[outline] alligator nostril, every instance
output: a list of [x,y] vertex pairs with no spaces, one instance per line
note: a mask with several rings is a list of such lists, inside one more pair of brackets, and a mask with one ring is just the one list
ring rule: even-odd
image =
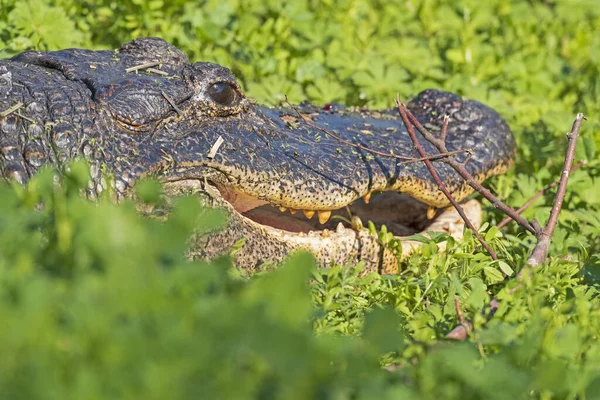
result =
[[211,99],[217,103],[224,106],[229,106],[233,105],[236,101],[238,97],[237,92],[231,84],[223,82],[219,82],[210,86],[207,92]]

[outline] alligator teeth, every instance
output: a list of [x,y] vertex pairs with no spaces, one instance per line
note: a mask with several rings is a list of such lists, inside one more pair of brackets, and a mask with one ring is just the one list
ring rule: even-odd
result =
[[310,219],[314,216],[315,212],[316,211],[308,210],[303,210],[305,216],[309,219]]
[[291,214],[296,214],[297,210],[296,209],[292,209],[290,208],[289,210]]
[[319,210],[318,213],[318,217],[320,224],[325,224],[329,219],[331,215],[331,211],[330,210],[326,211]]
[[281,212],[285,212],[287,209],[286,207],[280,206],[279,209]]
[[370,192],[368,193],[367,194],[363,196],[363,201],[364,199],[365,204],[368,204],[371,198],[372,193]]
[[435,207],[431,206],[429,206],[427,210],[427,219],[432,219],[435,215],[437,211],[437,209]]
[[336,232],[339,233],[343,233],[345,230],[345,228],[343,224],[341,223],[343,222],[339,222],[336,228]]
[[328,229],[324,229],[321,233],[321,237],[326,238],[330,237],[331,235],[330,231]]

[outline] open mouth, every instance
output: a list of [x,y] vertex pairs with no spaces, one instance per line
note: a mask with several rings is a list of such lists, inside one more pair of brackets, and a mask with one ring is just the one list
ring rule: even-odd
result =
[[[211,197],[221,206],[270,231],[302,237],[307,235],[328,237],[330,233],[338,232],[348,229],[356,229],[357,224],[366,226],[370,221],[379,231],[383,225],[395,236],[404,237],[427,230],[446,210],[436,209],[405,194],[392,191],[381,192],[355,201],[340,209],[320,211],[297,210],[273,204],[267,201],[243,193],[231,187],[193,179],[186,179],[167,183],[170,193],[206,191],[212,192]],[[199,189],[207,183],[210,188]]]
[[340,209],[321,211],[301,211],[273,205],[266,202],[256,201],[248,196],[237,196],[233,198],[226,195],[222,197],[230,203],[235,210],[245,217],[259,224],[291,233],[306,234],[313,232],[325,232],[341,229],[338,227],[351,228],[357,224],[372,222],[378,230],[385,224],[388,230],[396,236],[407,236],[422,231],[430,222],[430,218],[434,217],[436,212],[425,204],[405,195],[395,192],[385,192],[372,195],[368,201],[360,199]]
[[[407,195],[392,191],[374,194],[367,201],[360,199],[342,208],[319,213],[287,209],[258,198],[244,194],[232,187],[212,183],[207,180],[190,178],[165,182],[164,187],[167,195],[187,194],[197,195],[205,200],[208,206],[226,210],[230,216],[228,228],[195,238],[188,257],[205,259],[226,254],[235,246],[235,263],[238,268],[251,270],[260,269],[261,265],[281,262],[293,251],[303,249],[313,254],[321,267],[336,265],[356,265],[359,261],[364,262],[365,272],[374,271],[393,274],[398,272],[400,256],[407,256],[423,244],[419,241],[411,240],[410,235],[432,231],[448,233],[455,238],[463,237],[464,223],[453,207],[433,211],[429,206]],[[401,255],[398,247],[389,248],[369,229],[364,229],[370,222],[379,230],[385,224],[387,231],[402,240]],[[478,200],[469,200],[461,206],[476,228],[481,225],[482,212]],[[437,244],[440,249],[445,248],[446,242]]]

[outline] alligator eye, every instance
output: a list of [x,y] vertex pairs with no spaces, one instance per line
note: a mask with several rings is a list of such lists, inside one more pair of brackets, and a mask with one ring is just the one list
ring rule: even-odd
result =
[[234,104],[237,100],[238,96],[236,89],[229,83],[220,82],[212,85],[208,90],[208,94],[212,100],[221,105],[226,106],[230,106]]

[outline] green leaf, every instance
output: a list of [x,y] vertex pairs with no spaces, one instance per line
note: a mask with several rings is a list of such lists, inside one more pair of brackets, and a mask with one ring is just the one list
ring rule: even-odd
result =
[[34,44],[44,49],[57,49],[63,47],[73,47],[82,43],[82,34],[76,30],[74,24],[67,16],[62,8],[48,5],[44,2],[29,0],[24,0],[16,3],[15,8],[11,11],[9,16],[17,31],[26,37],[30,37]]
[[383,309],[375,309],[366,315],[364,325],[363,338],[375,351],[379,355],[394,351],[401,351],[404,346],[404,334],[398,330],[401,325],[401,319],[398,313],[392,308],[387,308]]

